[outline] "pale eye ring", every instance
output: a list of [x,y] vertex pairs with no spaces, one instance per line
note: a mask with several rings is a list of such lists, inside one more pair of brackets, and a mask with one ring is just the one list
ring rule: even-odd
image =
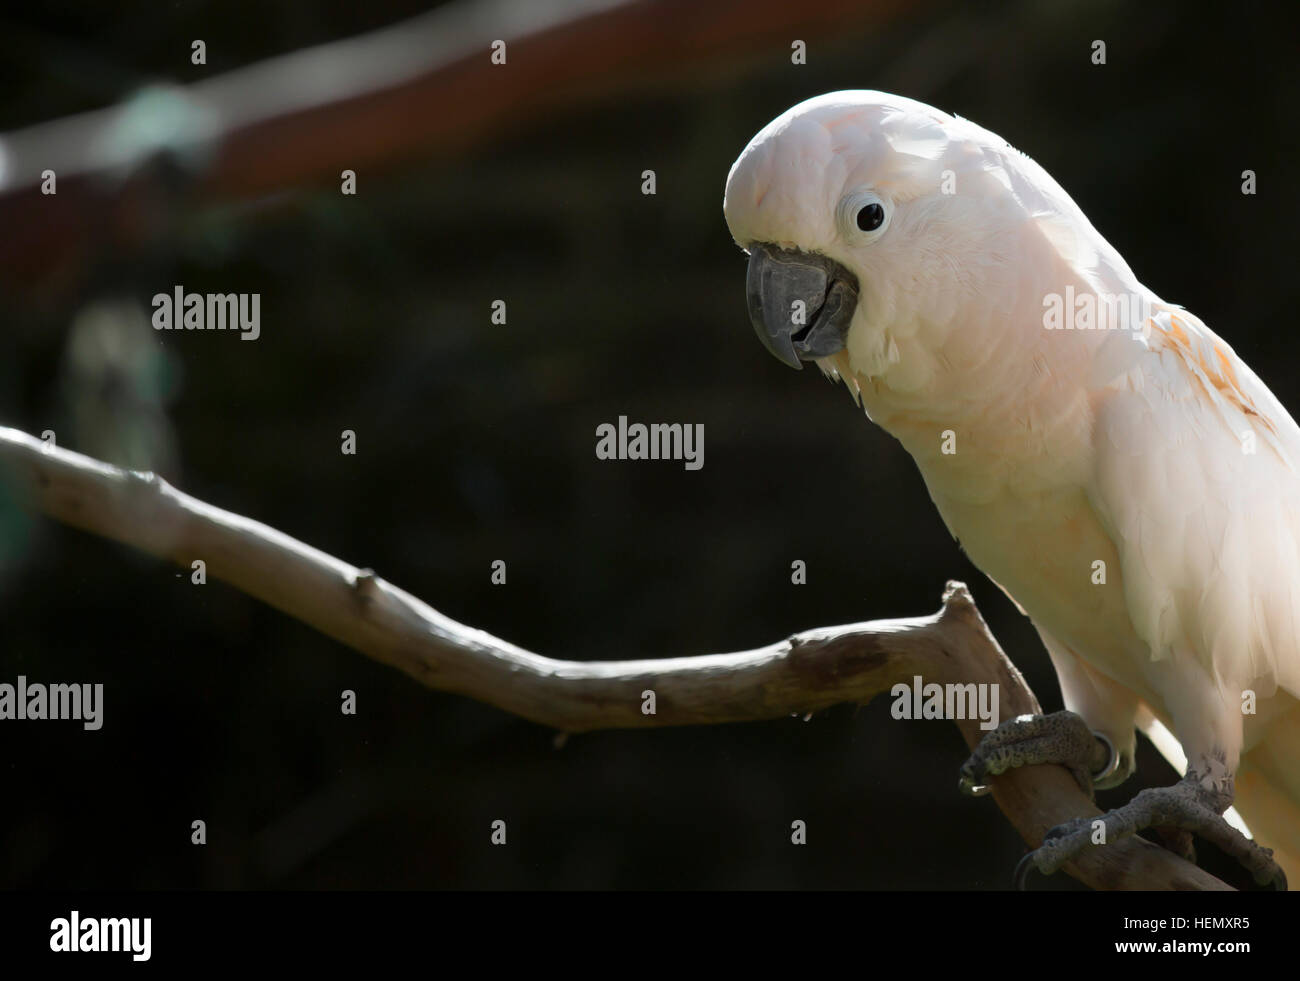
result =
[[866,243],[878,239],[889,226],[892,210],[890,203],[874,190],[860,189],[845,196],[840,205],[838,218],[846,238],[855,243]]

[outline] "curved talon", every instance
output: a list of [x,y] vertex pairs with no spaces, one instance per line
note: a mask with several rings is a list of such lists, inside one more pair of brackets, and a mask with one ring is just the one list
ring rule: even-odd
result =
[[1104,767],[1099,771],[1091,774],[1094,785],[1113,775],[1119,767],[1120,757],[1112,741],[1102,732],[1093,730],[1092,734],[1096,739],[1104,744],[1108,751],[1108,760]]
[[1027,891],[1027,881],[1030,871],[1038,869],[1033,860],[1036,852],[1032,851],[1022,857],[1018,863],[1013,873],[1013,887],[1018,891]]
[[963,775],[959,777],[959,791],[969,796],[976,797],[987,795],[991,790],[991,786],[986,784],[981,784],[975,783],[969,776]]

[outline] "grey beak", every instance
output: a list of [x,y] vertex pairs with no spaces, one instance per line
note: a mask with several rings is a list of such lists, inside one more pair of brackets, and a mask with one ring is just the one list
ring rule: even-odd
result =
[[790,367],[801,369],[800,361],[825,357],[844,349],[846,335],[859,298],[857,278],[840,264],[823,255],[785,250],[763,243],[751,243],[747,278],[747,299],[750,318],[761,342],[772,355]]

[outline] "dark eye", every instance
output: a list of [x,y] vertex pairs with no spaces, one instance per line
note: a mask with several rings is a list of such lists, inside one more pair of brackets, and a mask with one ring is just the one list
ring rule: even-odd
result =
[[878,203],[873,203],[868,204],[858,211],[856,218],[857,227],[861,230],[867,232],[877,230],[884,221],[885,213],[883,207]]

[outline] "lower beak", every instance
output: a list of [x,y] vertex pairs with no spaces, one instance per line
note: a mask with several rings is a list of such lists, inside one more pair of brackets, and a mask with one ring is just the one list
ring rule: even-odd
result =
[[750,317],[759,339],[770,353],[790,367],[801,369],[800,361],[826,357],[844,349],[848,329],[858,301],[858,280],[845,267],[824,255],[785,250],[761,242],[749,245],[747,298]]

